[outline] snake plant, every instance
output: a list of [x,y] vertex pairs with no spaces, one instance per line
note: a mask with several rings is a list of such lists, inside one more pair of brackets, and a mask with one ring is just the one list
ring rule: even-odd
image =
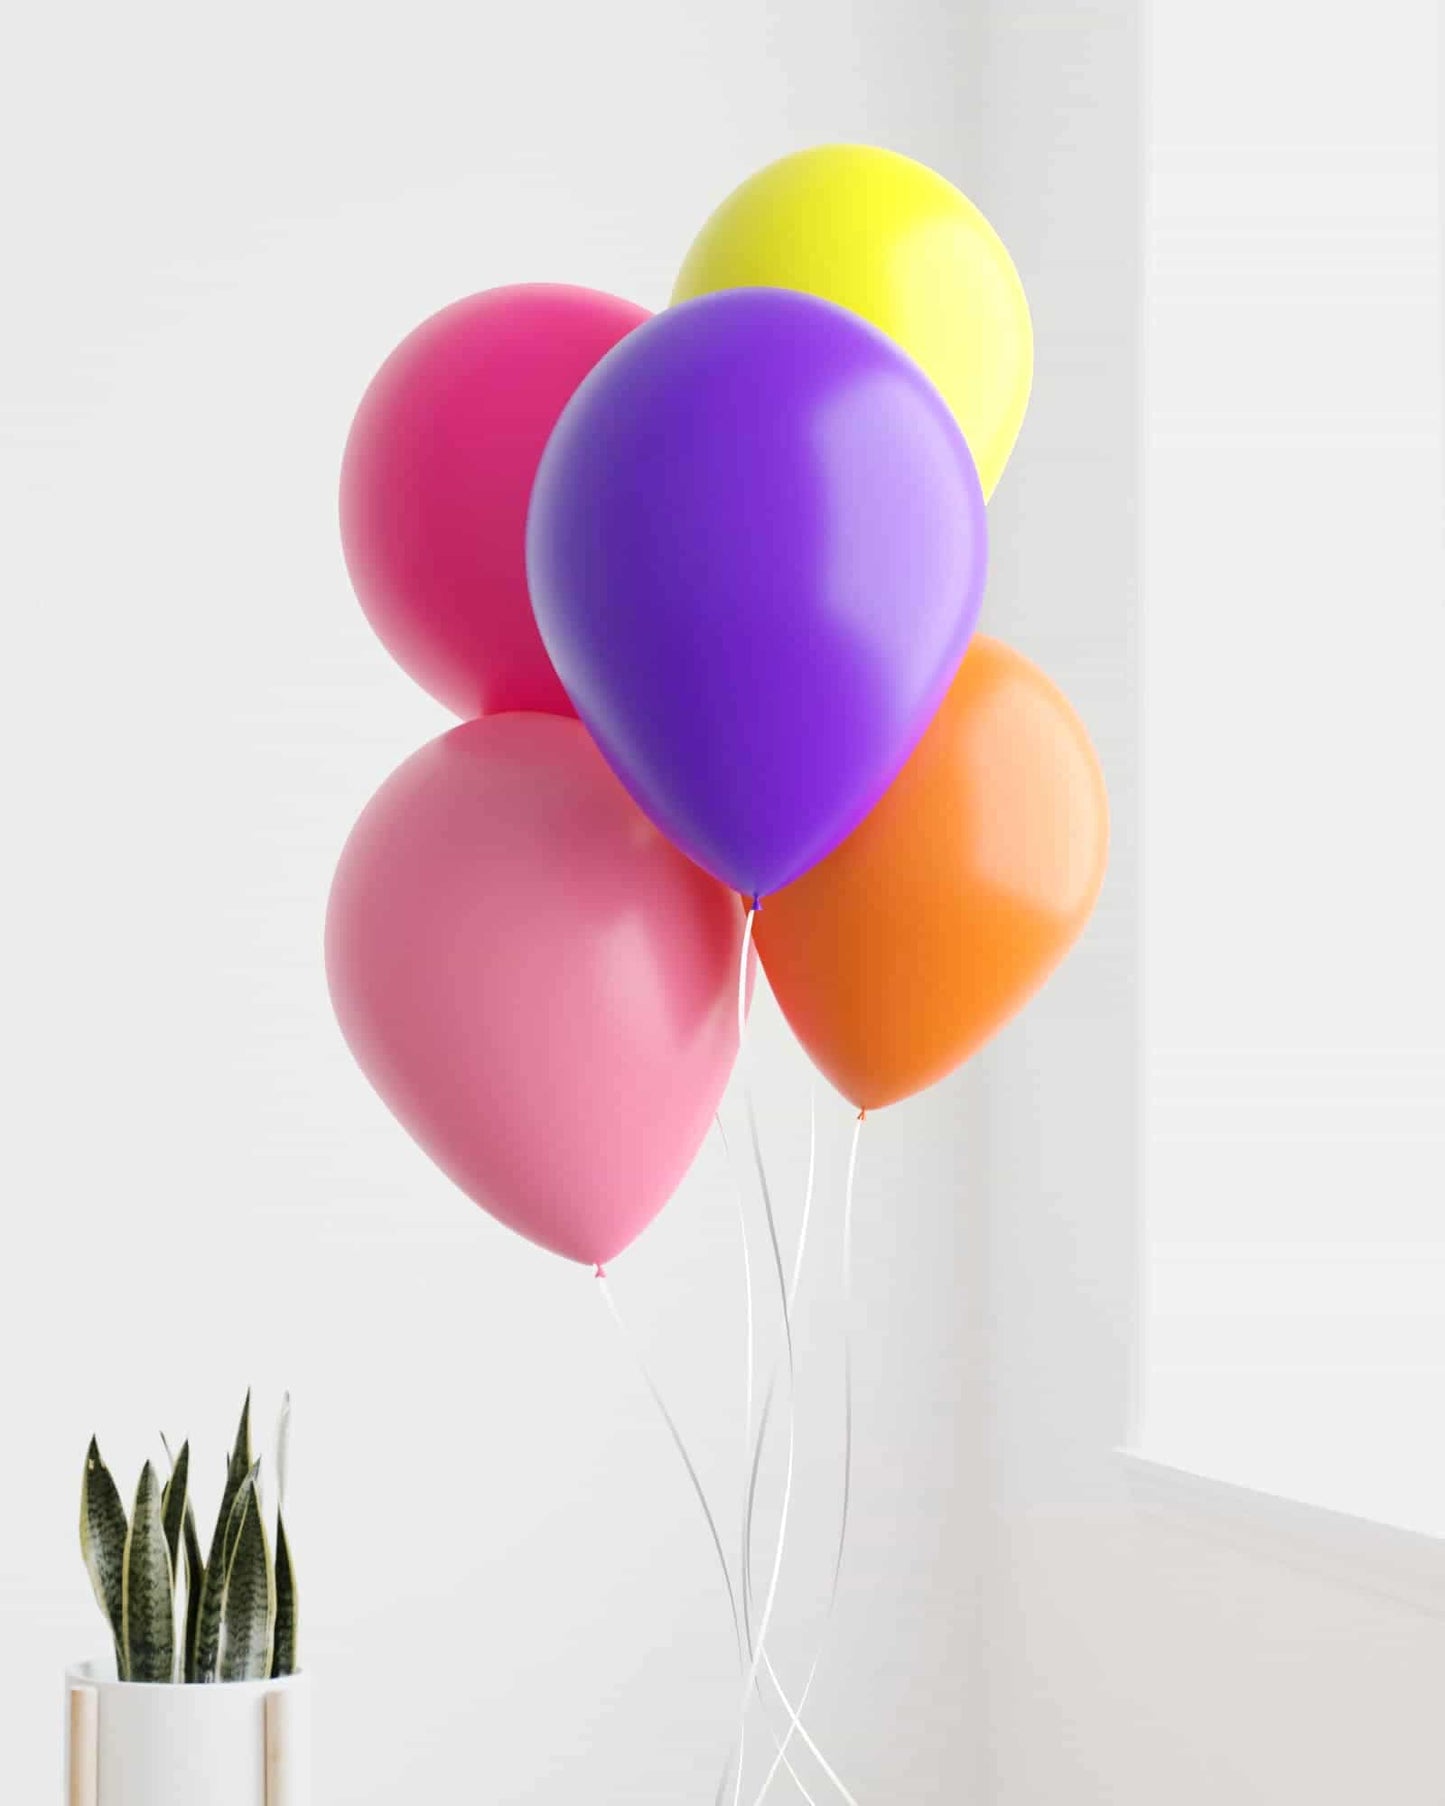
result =
[[85,1461],[80,1518],[81,1549],[96,1597],[113,1637],[117,1676],[122,1681],[159,1683],[253,1681],[295,1673],[297,1657],[297,1591],[284,1515],[290,1399],[283,1404],[276,1445],[277,1501],[273,1555],[260,1488],[261,1465],[251,1448],[251,1402],[248,1394],[227,1464],[215,1529],[204,1555],[191,1490],[190,1444],[182,1445],[163,1484],[150,1461],[143,1467],[130,1515],[92,1437]]

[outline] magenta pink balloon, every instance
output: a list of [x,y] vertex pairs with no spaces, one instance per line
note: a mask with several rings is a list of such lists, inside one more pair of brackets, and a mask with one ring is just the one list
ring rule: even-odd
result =
[[425,746],[393,773],[361,815],[342,853],[327,909],[326,962],[333,1004],[346,1040],[366,1076],[406,1130],[463,1191],[509,1227],[544,1247],[579,1262],[605,1264],[635,1239],[674,1192],[705,1137],[738,1050],[734,984],[744,922],[739,898],[673,848],[626,794],[577,720],[513,713],[466,723]]
[[575,713],[544,649],[533,616],[525,568],[525,524],[535,471],[552,428],[581,381],[613,346],[649,317],[646,310],[611,295],[573,286],[534,284],[492,289],[457,302],[419,325],[388,357],[364,394],[345,449],[340,490],[341,541],[354,588],[371,624],[392,655],[417,682],[462,718],[512,710]]

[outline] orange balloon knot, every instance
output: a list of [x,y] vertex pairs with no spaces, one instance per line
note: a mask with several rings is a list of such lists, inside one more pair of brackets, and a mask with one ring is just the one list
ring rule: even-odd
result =
[[867,1109],[860,1109],[858,1113],[857,1120],[860,1124],[866,1121],[867,1117]]

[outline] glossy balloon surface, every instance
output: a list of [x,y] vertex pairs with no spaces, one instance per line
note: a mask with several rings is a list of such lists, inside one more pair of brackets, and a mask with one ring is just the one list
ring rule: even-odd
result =
[[618,341],[648,317],[646,311],[614,296],[568,286],[534,284],[488,290],[447,307],[414,330],[387,359],[363,396],[346,445],[339,496],[343,547],[355,591],[375,631],[402,668],[459,717],[513,710],[573,713],[538,637],[525,577],[525,519],[537,462],[559,415],[583,378]]
[[345,847],[331,891],[326,934],[327,973],[338,1021],[362,1070],[403,1126],[463,1191],[515,1231],[574,1261],[607,1262],[639,1234],[676,1189],[708,1131],[737,1051],[736,978],[742,923],[740,901],[666,842],[625,795],[576,720],[512,713],[464,724],[419,750],[389,778],[362,814]]
[[986,497],[992,493],[1018,436],[1030,392],[1033,364],[1032,326],[1022,283],[1002,241],[979,209],[937,172],[893,152],[861,145],[829,145],[794,153],[762,169],[733,192],[708,220],[686,256],[674,289],[674,302],[737,286],[775,286],[807,292],[848,307],[884,331],[925,370],[947,400],[971,448]]
[[920,370],[881,333],[845,310],[809,296],[762,289],[731,291],[664,311],[623,341],[586,380],[561,417],[538,470],[528,527],[528,572],[542,639],[582,719],[631,794],[670,838],[707,869],[746,894],[769,895],[827,853],[868,812],[917,742],[956,670],[979,611],[987,562],[983,498],[966,444],[942,399]]
[[784,1013],[817,1066],[845,1096],[864,1109],[892,1103],[937,1081],[978,1049],[1037,989],[1080,933],[1099,893],[1108,851],[1108,804],[1102,771],[1083,725],[1058,688],[1022,655],[995,639],[977,635],[935,720],[893,786],[864,822],[831,856],[767,903],[754,927],[765,971]]

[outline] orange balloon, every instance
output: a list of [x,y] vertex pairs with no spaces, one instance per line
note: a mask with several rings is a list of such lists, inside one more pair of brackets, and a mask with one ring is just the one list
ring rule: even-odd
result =
[[892,787],[848,839],[792,884],[768,896],[753,926],[762,962],[783,1011],[813,1061],[843,1094],[865,1110],[897,1101],[937,1081],[978,1049],[1039,987],[1079,935],[1096,901],[1107,857],[1108,803],[1103,775],[1086,731],[1062,693],[1025,657],[998,641],[976,634],[937,715]]

